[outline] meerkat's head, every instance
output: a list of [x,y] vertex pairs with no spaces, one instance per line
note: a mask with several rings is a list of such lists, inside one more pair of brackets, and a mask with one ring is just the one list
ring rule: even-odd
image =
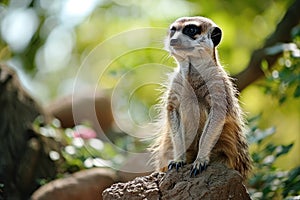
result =
[[170,27],[168,35],[165,42],[165,48],[173,55],[178,58],[185,58],[188,56],[201,56],[198,54],[207,54],[215,59],[215,47],[220,43],[222,35],[221,29],[211,20],[207,18],[203,17],[182,17],[173,22]]

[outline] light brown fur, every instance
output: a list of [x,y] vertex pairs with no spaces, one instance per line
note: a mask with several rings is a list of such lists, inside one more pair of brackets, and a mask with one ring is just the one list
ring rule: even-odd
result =
[[[169,34],[166,40],[166,48],[176,60],[178,64],[178,70],[171,75],[171,80],[166,89],[166,94],[163,98],[162,105],[162,115],[160,120],[161,128],[159,135],[155,143],[152,147],[154,163],[157,170],[164,171],[168,170],[168,164],[171,160],[174,166],[184,163],[193,163],[193,169],[200,172],[213,162],[221,162],[225,164],[230,168],[234,169],[240,172],[245,179],[251,168],[251,161],[248,150],[248,145],[245,138],[243,115],[236,97],[237,92],[234,88],[230,79],[218,61],[216,47],[219,43],[221,38],[221,31],[211,20],[201,17],[185,17],[177,20],[171,25]],[[198,34],[192,34],[194,25],[198,27]]]

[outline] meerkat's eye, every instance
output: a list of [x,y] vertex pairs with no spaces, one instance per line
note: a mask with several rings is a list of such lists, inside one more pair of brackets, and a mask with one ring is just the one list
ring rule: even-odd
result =
[[171,37],[175,34],[176,30],[176,29],[173,25],[170,29],[170,35]]
[[201,32],[201,28],[200,26],[192,25],[189,25],[185,26],[182,32],[184,34],[192,38],[192,39],[196,39],[193,37],[197,34],[200,34]]

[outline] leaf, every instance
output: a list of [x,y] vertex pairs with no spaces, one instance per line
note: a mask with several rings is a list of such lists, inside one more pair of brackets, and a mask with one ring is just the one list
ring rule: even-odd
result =
[[261,154],[259,154],[255,152],[252,154],[252,160],[256,163],[257,163],[262,159],[260,155]]
[[270,156],[265,157],[263,161],[263,164],[268,165],[270,165],[274,163],[275,159],[276,158],[272,155],[268,155]]
[[271,135],[275,133],[276,130],[275,127],[270,127],[270,128],[263,130],[257,129],[252,132],[254,133],[249,134],[248,139],[251,144],[254,143],[258,143],[258,144],[262,142],[262,140]]
[[276,150],[276,157],[278,157],[287,153],[288,153],[293,146],[293,143],[292,143],[288,145],[282,145],[277,147]]
[[262,113],[261,113],[257,115],[255,115],[255,116],[250,118],[247,120],[249,124],[252,123],[259,121],[261,119]]
[[298,85],[295,90],[294,93],[294,97],[296,98],[300,97],[300,85]]
[[265,59],[263,60],[262,60],[261,64],[261,68],[264,73],[266,74],[268,71],[269,67],[268,63]]
[[296,168],[291,170],[288,175],[287,178],[288,178],[284,183],[284,189],[282,193],[283,196],[285,197],[289,195],[299,195],[300,193],[300,184],[298,184],[300,180],[300,167],[298,167]]
[[266,149],[268,153],[271,154],[278,148],[277,146],[271,143],[270,144],[269,143],[265,149],[265,151]]
[[296,180],[297,176],[300,182],[300,167],[296,167],[298,168],[293,169],[289,172],[289,176],[287,177],[289,177],[287,181],[291,181],[290,182],[294,181],[295,178]]
[[279,99],[279,104],[281,105],[286,101],[287,97],[286,95],[282,95]]
[[285,51],[289,51],[293,53],[292,54],[296,57],[299,57],[300,51],[295,43],[279,43],[281,44],[277,44],[271,47],[269,47],[265,49],[265,53],[268,55],[275,55],[279,53],[281,53]]

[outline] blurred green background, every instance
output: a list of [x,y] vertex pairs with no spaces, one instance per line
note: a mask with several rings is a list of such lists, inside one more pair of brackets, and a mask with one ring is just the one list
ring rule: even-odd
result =
[[[92,50],[121,32],[143,28],[159,28],[167,33],[168,26],[178,17],[199,15],[211,18],[223,29],[223,38],[219,48],[219,57],[222,64],[229,73],[233,75],[243,70],[246,66],[253,50],[262,46],[264,41],[275,29],[277,24],[293,1],[289,0],[244,0],[207,1],[185,0],[115,0],[111,1],[105,0],[34,0],[13,0],[11,1],[2,1],[0,5],[0,22],[1,26],[0,49],[0,61],[8,63],[17,70],[22,82],[30,92],[41,104],[46,105],[59,97],[72,94],[75,80],[79,82],[83,89],[91,84],[90,79],[104,67],[96,65],[87,73],[78,76],[80,67]],[[275,127],[277,132],[268,140],[280,144],[295,143],[290,153],[278,159],[275,164],[280,167],[287,170],[300,165],[299,153],[300,149],[300,103],[299,98],[294,98],[292,93],[288,90],[280,91],[285,93],[285,102],[279,103],[277,93],[268,94],[266,87],[268,79],[262,79],[242,90],[241,97],[242,106],[248,119],[261,114],[258,126],[262,128]],[[99,80],[97,88],[106,92],[110,95],[123,75],[138,66],[151,63],[157,63],[171,67],[175,66],[174,62],[163,49],[163,35],[155,41],[155,48],[147,48],[131,51],[123,55],[117,53],[120,48],[131,48],[129,43],[114,45],[103,45],[97,53],[104,54],[119,55],[105,69]],[[152,121],[155,114],[152,108],[157,101],[159,94],[156,90],[159,86],[155,84],[150,84],[136,91],[132,98],[134,108],[128,109],[135,122],[142,125]],[[131,77],[132,82],[147,78],[159,81],[159,74],[149,72],[137,73]],[[129,92],[136,84],[132,83],[124,93]],[[266,74],[277,74],[267,70]],[[252,150],[258,148],[253,144]]]

